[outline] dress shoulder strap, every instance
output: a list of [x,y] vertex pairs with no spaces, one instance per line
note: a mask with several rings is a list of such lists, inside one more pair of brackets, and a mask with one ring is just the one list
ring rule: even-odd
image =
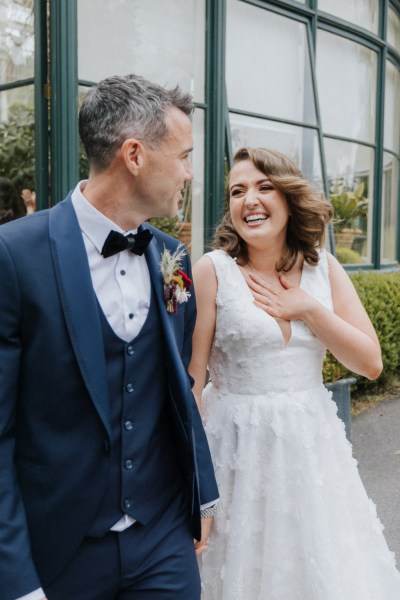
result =
[[216,274],[218,287],[217,296],[217,304],[220,304],[228,300],[239,297],[239,295],[243,294],[243,284],[242,277],[234,259],[227,254],[224,250],[218,249],[206,254],[213,262]]

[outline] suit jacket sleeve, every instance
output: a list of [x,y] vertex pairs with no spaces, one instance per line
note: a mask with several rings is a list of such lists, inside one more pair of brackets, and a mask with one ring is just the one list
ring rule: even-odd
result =
[[0,473],[0,600],[7,600],[24,595],[41,586],[31,557],[29,536],[25,512],[18,486],[14,463],[16,418],[19,378],[19,368],[21,357],[20,323],[21,313],[21,301],[19,284],[13,264],[4,242],[0,238],[0,280],[1,284],[0,303]]

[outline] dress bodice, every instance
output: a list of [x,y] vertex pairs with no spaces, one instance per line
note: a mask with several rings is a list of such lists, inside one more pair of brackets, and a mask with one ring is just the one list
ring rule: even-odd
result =
[[[286,392],[291,389],[296,390],[307,390],[322,384],[322,366],[326,349],[304,322],[298,321],[291,321],[291,338],[285,347],[281,328],[276,320],[254,304],[252,295],[235,260],[222,250],[216,250],[207,254],[213,262],[218,281],[216,329],[209,360],[211,381],[216,388],[235,394],[263,394],[271,392]],[[332,311],[332,300],[326,252],[322,249],[317,267],[311,266],[304,262],[300,283],[300,287],[320,301],[326,307]]]

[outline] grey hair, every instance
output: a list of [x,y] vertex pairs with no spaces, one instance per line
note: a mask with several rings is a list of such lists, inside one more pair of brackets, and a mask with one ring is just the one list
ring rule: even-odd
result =
[[164,138],[167,132],[167,127],[165,121],[165,111],[167,107],[176,107],[190,117],[194,109],[194,105],[191,95],[182,91],[179,86],[170,90],[149,81],[138,75],[131,74],[124,76],[113,76],[103,80],[97,85],[89,90],[84,99],[79,114],[79,131],[91,168],[98,172],[108,168],[116,152],[126,139],[133,137],[138,138],[154,148]]

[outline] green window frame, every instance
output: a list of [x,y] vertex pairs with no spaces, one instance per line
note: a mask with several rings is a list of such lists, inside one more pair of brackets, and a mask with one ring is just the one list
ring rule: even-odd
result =
[[[35,92],[35,119],[36,175],[38,208],[45,208],[61,200],[76,183],[79,177],[78,98],[79,85],[88,86],[94,82],[78,81],[77,58],[77,0],[35,0],[34,8],[35,30],[35,74],[32,80],[19,81],[0,86],[0,91],[34,83]],[[389,7],[400,15],[400,0],[380,0],[379,35],[375,34],[319,10],[317,0],[300,3],[295,0],[240,0],[245,3],[306,23],[311,57],[312,88],[316,109],[316,122],[311,127],[317,134],[320,147],[323,185],[328,188],[327,168],[324,150],[324,139],[329,138],[339,139],[338,136],[324,135],[321,119],[315,70],[316,60],[316,38],[319,30],[328,31],[344,38],[356,41],[375,51],[377,56],[377,74],[375,137],[371,145],[375,150],[374,169],[373,229],[370,264],[351,266],[346,269],[398,268],[400,259],[400,180],[397,187],[397,252],[395,261],[381,265],[380,253],[383,154],[389,152],[400,164],[400,154],[384,148],[384,114],[385,66],[388,59],[400,70],[400,53],[386,42],[386,29]],[[206,244],[224,209],[224,182],[226,167],[230,165],[232,158],[225,77],[225,37],[227,0],[206,0],[206,57],[205,102],[201,106],[205,112],[205,174],[204,223]],[[331,248],[335,249],[332,230],[330,236]],[[351,138],[345,138],[351,142],[360,142]],[[303,127],[306,123],[297,123]]]

